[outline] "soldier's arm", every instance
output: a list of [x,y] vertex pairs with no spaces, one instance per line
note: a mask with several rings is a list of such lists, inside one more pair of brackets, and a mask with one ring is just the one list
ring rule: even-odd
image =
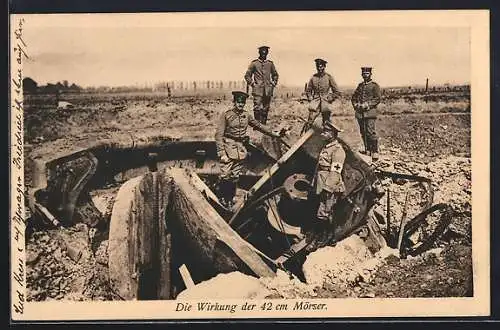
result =
[[252,75],[255,70],[255,68],[253,62],[251,62],[244,76],[244,78],[248,85],[249,85],[253,86],[253,82]]
[[323,170],[328,170],[329,167],[330,169],[331,163],[331,159],[329,154],[325,148],[320,152],[318,159],[318,167]]
[[340,97],[340,91],[337,84],[336,83],[332,75],[329,75],[329,84],[332,91],[333,96],[334,94],[334,99],[338,99],[336,98]]
[[379,85],[377,83],[373,83],[373,86],[371,92],[371,96],[369,100],[368,101],[370,108],[376,107],[380,102],[381,100],[381,93]]
[[225,113],[222,113],[218,120],[216,129],[215,138],[217,153],[220,157],[224,149],[223,146],[223,138],[225,131],[226,122]]
[[264,134],[265,134],[269,136],[276,137],[280,135],[275,134],[270,128],[257,121],[253,116],[249,115],[247,115],[248,117],[248,123],[252,128],[257,130]]
[[344,149],[339,145],[333,151],[331,155],[331,158],[330,171],[341,173],[345,160],[346,157]]
[[306,94],[308,101],[311,101],[313,97],[313,78],[311,78],[308,83],[306,89]]
[[279,75],[273,62],[271,64],[271,78],[273,82],[274,85],[276,86],[278,82]]
[[354,108],[356,109],[358,106],[359,101],[358,99],[358,95],[359,85],[355,90],[351,98],[351,102]]

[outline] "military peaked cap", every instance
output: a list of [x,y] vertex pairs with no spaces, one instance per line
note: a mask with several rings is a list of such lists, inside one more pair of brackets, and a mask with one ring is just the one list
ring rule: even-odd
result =
[[239,100],[246,101],[249,95],[247,93],[240,91],[232,91],[233,99],[239,101]]
[[314,60],[316,63],[317,64],[322,64],[324,65],[328,63],[326,60],[319,58],[318,58]]
[[361,70],[363,72],[370,72],[371,74],[372,70],[372,67],[362,67]]
[[258,47],[259,50],[263,49],[267,50],[271,47],[267,46],[262,46]]

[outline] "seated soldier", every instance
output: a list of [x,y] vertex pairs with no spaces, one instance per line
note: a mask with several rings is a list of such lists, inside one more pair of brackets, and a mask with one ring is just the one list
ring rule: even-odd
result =
[[236,193],[237,183],[243,169],[243,163],[247,155],[247,151],[245,145],[250,138],[246,135],[248,126],[258,130],[263,133],[272,137],[280,137],[281,135],[273,132],[270,128],[262,124],[255,119],[244,109],[248,94],[240,91],[233,91],[233,107],[222,114],[219,119],[216,130],[215,138],[217,149],[217,153],[221,163],[221,173],[219,179],[219,197],[222,203],[227,207],[231,207]]

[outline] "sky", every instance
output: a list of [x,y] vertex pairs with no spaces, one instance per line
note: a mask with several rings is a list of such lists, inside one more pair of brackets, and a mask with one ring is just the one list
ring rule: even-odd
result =
[[301,16],[287,21],[279,16],[230,16],[185,16],[173,14],[149,16],[145,14],[107,16],[91,14],[73,15],[32,15],[26,17],[23,33],[30,59],[24,62],[24,75],[32,78],[40,84],[65,80],[84,86],[120,86],[178,80],[241,80],[248,65],[257,55],[257,47],[264,44],[270,46],[269,59],[273,60],[280,75],[280,84],[302,86],[315,71],[314,58],[321,57],[328,61],[327,70],[341,86],[354,86],[360,81],[360,66],[372,66],[374,78],[381,86],[423,85],[428,77],[430,84],[456,84],[469,83],[471,67],[470,30],[465,26],[431,26],[422,22],[405,25],[384,24],[379,19],[371,23],[353,24],[352,20],[343,16],[333,24],[328,16]]

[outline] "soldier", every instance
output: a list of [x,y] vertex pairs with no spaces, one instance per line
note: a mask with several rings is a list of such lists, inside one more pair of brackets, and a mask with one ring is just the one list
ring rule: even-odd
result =
[[377,116],[377,107],[380,102],[381,98],[380,88],[378,84],[371,80],[372,72],[372,67],[361,67],[361,74],[363,81],[357,87],[351,99],[357,121],[360,128],[360,133],[362,137],[364,146],[364,154],[371,155],[373,161],[378,161],[378,139],[375,128],[375,124]]
[[252,94],[254,102],[253,112],[254,110],[254,118],[262,124],[266,124],[274,87],[277,85],[279,76],[274,64],[272,61],[267,59],[269,48],[268,46],[262,46],[258,48],[259,52],[259,57],[251,62],[245,74],[244,78],[248,85],[252,87]]
[[243,169],[243,163],[247,155],[245,144],[249,142],[249,138],[246,134],[249,125],[263,133],[272,137],[281,137],[281,135],[273,132],[270,128],[260,123],[244,110],[248,94],[240,91],[232,91],[234,106],[221,115],[217,126],[215,137],[217,149],[217,153],[221,163],[221,174],[219,178],[219,189],[221,202],[229,208],[233,202],[239,177]]
[[312,76],[307,85],[306,90],[306,94],[309,105],[308,104],[309,115],[307,123],[307,128],[311,126],[315,119],[321,112],[324,125],[326,121],[330,121],[330,116],[333,109],[332,104],[340,95],[337,85],[331,74],[325,72],[327,61],[319,58],[315,60],[317,72]]
[[319,222],[325,226],[332,224],[331,214],[332,208],[345,190],[344,183],[341,174],[346,155],[344,149],[337,139],[338,133],[343,131],[328,120],[324,126],[322,135],[325,136],[328,142],[323,148],[320,153],[318,159],[317,171],[315,179],[315,193],[319,195],[320,203],[317,212],[317,218]]

